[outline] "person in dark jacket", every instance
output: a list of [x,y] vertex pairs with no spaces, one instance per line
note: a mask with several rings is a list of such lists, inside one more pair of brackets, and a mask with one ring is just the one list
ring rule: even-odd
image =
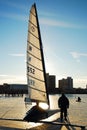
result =
[[66,121],[67,119],[67,110],[69,107],[69,101],[67,97],[63,94],[62,95],[59,99],[58,101],[58,105],[60,109],[60,117],[62,122],[63,120],[63,115]]

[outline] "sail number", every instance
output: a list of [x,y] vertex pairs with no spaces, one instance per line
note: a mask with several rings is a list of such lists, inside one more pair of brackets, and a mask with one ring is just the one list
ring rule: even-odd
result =
[[31,68],[32,67],[27,67],[27,71],[33,74],[35,74],[35,69]]
[[35,86],[35,81],[31,79],[28,79],[28,84],[31,85]]

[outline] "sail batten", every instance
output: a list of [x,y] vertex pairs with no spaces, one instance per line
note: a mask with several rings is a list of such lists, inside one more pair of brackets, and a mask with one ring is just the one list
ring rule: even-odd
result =
[[39,40],[39,38],[32,33],[30,31],[28,32],[32,34],[30,35],[32,35]]
[[37,28],[37,26],[33,23],[31,23],[33,22],[29,20],[30,24],[31,24],[35,27]]
[[28,44],[30,44],[36,48],[40,50],[39,48],[34,45],[29,41],[26,41],[30,43]]
[[29,65],[42,72],[44,71],[30,64]]
[[37,80],[41,82],[45,82],[45,81],[34,77],[30,75],[26,75]]
[[29,88],[39,91],[43,93],[47,93],[46,92],[32,87]]
[[40,31],[39,23],[37,13],[36,6],[35,4],[31,7],[29,19],[28,31],[27,48],[27,77],[28,87],[29,97],[32,101],[39,102],[39,101],[42,102],[48,102],[47,87],[46,80],[46,76],[44,60],[42,44],[41,36]]
[[28,52],[29,54],[30,55],[39,60],[40,62],[41,60],[41,59],[32,54]]

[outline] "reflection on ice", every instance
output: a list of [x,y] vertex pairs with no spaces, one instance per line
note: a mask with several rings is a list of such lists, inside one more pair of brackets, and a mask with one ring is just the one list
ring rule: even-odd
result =
[[46,109],[44,110],[48,109],[49,105],[48,107],[48,104],[44,103],[39,103],[39,106],[44,109]]

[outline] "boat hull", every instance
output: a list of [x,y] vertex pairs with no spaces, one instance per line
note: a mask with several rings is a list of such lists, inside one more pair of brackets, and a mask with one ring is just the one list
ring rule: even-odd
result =
[[27,113],[23,120],[29,122],[36,122],[42,119],[44,119],[48,117],[48,113],[43,109],[36,105],[37,106],[33,106]]

